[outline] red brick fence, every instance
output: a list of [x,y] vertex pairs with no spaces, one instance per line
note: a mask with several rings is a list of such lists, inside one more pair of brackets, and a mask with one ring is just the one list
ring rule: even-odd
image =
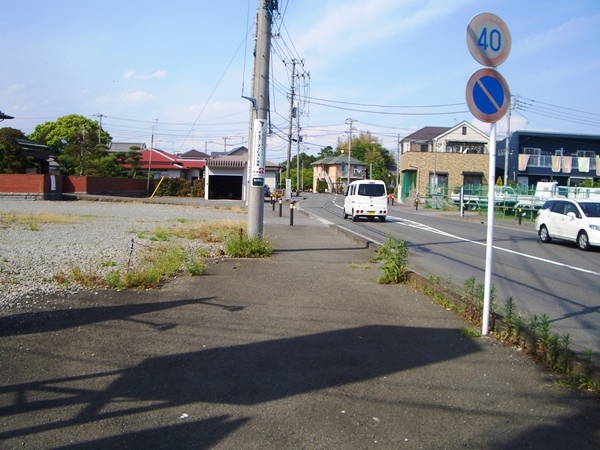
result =
[[[63,200],[63,194],[86,194],[109,195],[136,197],[144,197],[148,195],[146,179],[111,178],[38,174],[0,174],[0,198],[38,199],[49,200]],[[149,188],[153,189],[152,179]]]

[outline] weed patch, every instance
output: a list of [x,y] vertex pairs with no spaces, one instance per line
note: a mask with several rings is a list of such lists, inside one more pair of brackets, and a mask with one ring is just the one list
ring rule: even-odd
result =
[[240,236],[229,238],[225,244],[225,250],[226,254],[232,257],[243,258],[262,258],[270,256],[273,250],[272,244],[266,239],[262,237],[256,238],[249,238],[243,235],[243,230],[240,230]]
[[407,281],[407,262],[408,254],[405,241],[396,239],[388,234],[386,241],[378,250],[378,255],[376,259],[383,262],[382,267],[383,275],[376,281],[381,284],[395,284]]

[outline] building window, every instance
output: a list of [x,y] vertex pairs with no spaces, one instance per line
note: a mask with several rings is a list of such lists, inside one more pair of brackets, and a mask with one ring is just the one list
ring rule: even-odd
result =
[[541,160],[541,149],[539,148],[524,148],[519,152],[522,154],[530,155],[528,163],[528,165],[535,166],[540,166]]
[[421,144],[420,148],[421,148],[420,152],[428,152],[428,144]]
[[593,158],[595,157],[595,153],[594,151],[582,150],[577,150],[576,152],[576,156],[579,157],[584,157]]
[[462,128],[462,135],[467,135],[467,128],[468,127],[464,126]]
[[429,175],[429,182],[430,186],[448,186],[448,173],[446,172],[435,172],[437,173],[430,172]]

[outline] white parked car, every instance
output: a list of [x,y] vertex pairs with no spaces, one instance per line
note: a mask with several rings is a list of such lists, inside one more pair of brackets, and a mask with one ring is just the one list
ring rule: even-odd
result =
[[536,229],[542,242],[549,243],[553,238],[575,242],[581,250],[587,250],[592,246],[600,246],[600,201],[594,200],[576,200],[563,198],[547,200],[537,214],[535,224]]

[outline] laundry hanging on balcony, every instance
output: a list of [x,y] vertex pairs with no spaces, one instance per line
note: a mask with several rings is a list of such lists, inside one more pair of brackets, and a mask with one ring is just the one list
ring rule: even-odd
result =
[[561,170],[561,165],[562,157],[560,156],[553,155],[552,158],[552,172],[560,172]]
[[588,157],[579,157],[577,158],[578,162],[578,168],[579,172],[581,172],[585,173],[589,172],[590,164],[590,158]]
[[563,156],[563,162],[562,160],[563,168],[563,173],[571,173],[572,165],[572,157],[570,156]]
[[520,171],[524,171],[527,169],[527,165],[529,160],[530,155],[528,154],[519,154],[518,165],[519,172]]

